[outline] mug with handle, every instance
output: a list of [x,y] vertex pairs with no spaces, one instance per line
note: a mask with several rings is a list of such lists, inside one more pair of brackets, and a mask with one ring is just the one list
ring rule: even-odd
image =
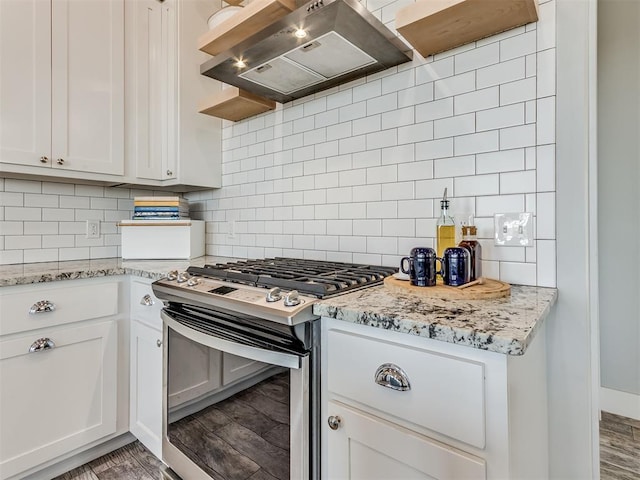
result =
[[470,281],[471,277],[470,253],[468,249],[463,247],[450,247],[445,249],[441,261],[442,271],[440,273],[443,279],[443,284],[451,286],[460,286]]
[[401,261],[400,268],[402,272],[409,275],[411,284],[417,286],[423,287],[436,285],[436,275],[438,272],[436,269],[436,262],[437,258],[435,249],[427,247],[416,247],[411,250],[408,257],[403,257]]

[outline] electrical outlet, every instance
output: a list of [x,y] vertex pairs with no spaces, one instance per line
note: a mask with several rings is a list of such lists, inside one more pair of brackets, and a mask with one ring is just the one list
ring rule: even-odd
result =
[[503,213],[494,215],[494,229],[495,233],[494,242],[496,246],[531,246],[533,241],[533,214],[528,212],[522,213]]
[[86,220],[86,238],[91,239],[96,239],[100,237],[100,220]]

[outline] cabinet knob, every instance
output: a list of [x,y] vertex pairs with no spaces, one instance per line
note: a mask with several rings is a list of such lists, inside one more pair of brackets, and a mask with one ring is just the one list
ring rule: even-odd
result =
[[409,380],[407,375],[401,368],[394,364],[390,363],[384,363],[375,372],[374,380],[378,385],[400,391],[407,391],[411,389]]
[[43,163],[48,163],[49,159],[47,156],[41,156],[40,158],[40,162]]
[[161,347],[163,342],[161,341],[163,340],[157,339],[156,345],[158,346],[156,347]]
[[41,338],[32,343],[29,349],[29,353],[37,353],[42,351],[49,350],[55,348],[55,344],[50,338]]
[[63,165],[64,163],[64,159],[60,158],[59,157],[56,161],[57,164],[59,165]]
[[29,310],[29,314],[34,315],[32,314],[37,314],[50,312],[54,311],[56,307],[54,303],[48,300],[41,300],[32,305]]
[[166,172],[167,176],[173,176],[173,174],[172,170],[167,170]]
[[144,306],[153,306],[155,302],[154,301],[150,294],[147,294],[143,296],[140,301],[140,304]]
[[342,420],[339,416],[329,416],[328,420],[328,424],[330,429],[335,431],[336,430],[340,427]]

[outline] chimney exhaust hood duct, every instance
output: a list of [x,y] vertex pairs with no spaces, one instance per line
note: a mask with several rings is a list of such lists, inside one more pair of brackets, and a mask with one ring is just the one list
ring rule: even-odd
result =
[[283,103],[410,61],[412,57],[412,49],[406,45],[356,0],[314,0],[301,7],[227,51],[216,56],[200,66],[202,74],[261,96]]

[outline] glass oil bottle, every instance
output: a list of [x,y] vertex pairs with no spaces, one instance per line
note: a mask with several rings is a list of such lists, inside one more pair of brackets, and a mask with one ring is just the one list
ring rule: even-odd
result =
[[436,224],[437,231],[436,234],[436,245],[437,255],[439,258],[443,257],[444,250],[447,248],[456,246],[456,232],[454,219],[449,215],[449,202],[447,199],[447,188],[445,188],[443,198],[440,203],[441,205],[441,212]]
[[481,246],[477,239],[477,228],[473,225],[462,225],[462,240],[459,245],[460,247],[464,247],[468,249],[470,253],[470,281],[474,281],[482,276],[481,253]]

